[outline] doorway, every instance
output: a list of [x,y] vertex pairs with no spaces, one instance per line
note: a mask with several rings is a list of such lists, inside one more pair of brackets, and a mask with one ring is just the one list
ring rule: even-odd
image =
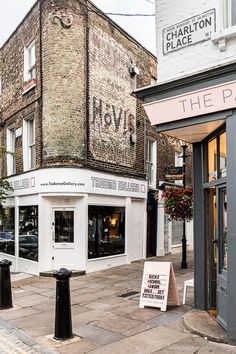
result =
[[208,266],[210,270],[209,275],[209,298],[208,309],[216,309],[217,313],[217,318],[220,324],[226,329],[227,327],[227,194],[225,185],[221,185],[210,188],[207,192],[208,194],[208,210],[207,214],[208,216],[209,254]]
[[52,238],[53,236],[52,250],[53,248],[52,257],[52,269],[58,268],[58,264],[64,264],[63,260],[68,256],[65,254],[67,249],[74,248],[74,210],[71,208],[57,208],[53,210],[53,233]]

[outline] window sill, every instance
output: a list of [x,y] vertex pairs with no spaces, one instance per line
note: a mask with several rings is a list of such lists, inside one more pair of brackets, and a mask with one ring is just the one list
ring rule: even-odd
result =
[[231,38],[236,37],[236,25],[228,28],[226,28],[221,31],[217,32],[214,35],[213,34],[211,39],[214,44],[216,44],[218,43],[220,51],[225,51],[227,48],[226,44],[226,40]]
[[31,80],[24,85],[23,88],[22,95],[24,95],[34,88],[36,87],[36,80],[34,79],[32,80]]

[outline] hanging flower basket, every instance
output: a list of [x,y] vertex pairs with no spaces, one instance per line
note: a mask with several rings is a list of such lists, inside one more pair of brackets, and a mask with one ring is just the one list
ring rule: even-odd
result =
[[162,193],[162,197],[164,200],[164,209],[166,214],[168,214],[168,219],[171,220],[187,221],[188,222],[192,220],[193,216],[193,195],[192,188],[188,187],[184,188],[178,188],[172,187],[170,188],[165,188]]

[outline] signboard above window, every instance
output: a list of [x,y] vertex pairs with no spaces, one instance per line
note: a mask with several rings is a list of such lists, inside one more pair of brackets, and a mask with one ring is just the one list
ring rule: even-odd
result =
[[215,8],[198,15],[194,16],[172,26],[163,29],[163,53],[166,54],[183,48],[197,43],[203,41],[210,39],[213,32],[215,32],[215,15]]

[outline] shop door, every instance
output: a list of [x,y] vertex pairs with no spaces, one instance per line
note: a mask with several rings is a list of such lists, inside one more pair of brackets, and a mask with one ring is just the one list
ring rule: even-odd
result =
[[226,329],[227,327],[227,198],[226,187],[221,187],[223,188],[218,188],[217,193],[218,204],[217,202],[218,209],[217,214],[218,221],[217,234],[218,232],[217,239],[217,318],[220,324]]
[[67,208],[62,208],[58,209],[53,209],[53,242],[52,247],[53,245],[52,260],[52,268],[57,269],[62,266],[66,264],[66,259],[68,259],[68,250],[74,247],[74,210]]

